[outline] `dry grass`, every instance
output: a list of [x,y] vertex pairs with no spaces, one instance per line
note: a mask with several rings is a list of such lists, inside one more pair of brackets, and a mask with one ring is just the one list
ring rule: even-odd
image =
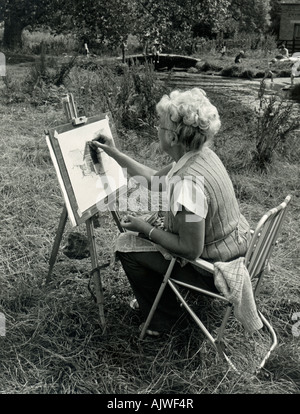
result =
[[[1,227],[0,234],[1,251],[0,270],[0,311],[6,316],[6,337],[0,337],[1,348],[0,393],[17,394],[255,394],[300,393],[299,337],[292,336],[293,314],[299,311],[299,271],[300,267],[299,234],[299,159],[277,157],[271,170],[263,175],[250,169],[242,169],[240,159],[236,159],[236,144],[245,131],[246,111],[236,104],[236,122],[232,123],[232,117],[226,118],[226,107],[222,109],[223,128],[217,143],[217,150],[224,158],[230,170],[243,212],[253,225],[265,210],[281,202],[289,192],[293,197],[279,244],[275,250],[271,274],[266,278],[260,299],[263,312],[273,323],[279,337],[279,345],[271,356],[263,376],[252,375],[247,368],[256,362],[260,347],[266,345],[263,331],[252,341],[245,340],[243,330],[233,321],[228,328],[227,335],[235,349],[235,362],[242,367],[243,373],[237,374],[228,368],[227,364],[216,358],[214,351],[191,322],[183,333],[177,330],[156,340],[139,341],[137,328],[141,321],[139,315],[127,306],[132,294],[120,265],[102,271],[105,300],[105,309],[108,327],[104,334],[99,326],[97,309],[88,288],[90,280],[90,260],[70,260],[60,252],[55,266],[51,283],[44,287],[49,257],[63,204],[55,173],[53,169],[43,135],[44,129],[62,123],[64,113],[48,104],[34,109],[24,102],[8,105],[0,104],[0,158]],[[110,252],[109,247],[118,231],[109,214],[102,214],[101,227],[96,230],[99,263],[106,262]],[[121,141],[123,148],[137,156],[153,165],[164,160],[156,152],[154,144],[148,145],[146,136],[136,141],[134,133],[129,133],[129,139]],[[204,319],[215,331],[222,308],[219,302],[205,300],[195,304]],[[219,98],[215,95],[213,100],[218,105]],[[66,233],[71,229],[68,223]]]

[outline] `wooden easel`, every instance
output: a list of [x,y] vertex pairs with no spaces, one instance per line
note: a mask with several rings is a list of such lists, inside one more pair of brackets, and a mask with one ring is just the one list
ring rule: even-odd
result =
[[[101,325],[104,331],[106,327],[106,322],[104,312],[104,301],[100,270],[101,266],[99,266],[95,241],[94,226],[93,217],[90,217],[85,221],[89,246],[92,269],[91,274],[94,278],[96,297],[96,299],[99,311],[99,317]],[[52,272],[54,267],[61,242],[68,217],[68,213],[66,205],[64,204],[60,219],[49,262],[49,269],[45,282],[47,285],[50,281]],[[63,100],[64,109],[68,122],[71,122],[75,126],[86,123],[86,117],[78,117],[72,94],[68,94]],[[118,213],[115,211],[111,210],[111,213],[121,233],[124,231],[120,224],[120,219]]]

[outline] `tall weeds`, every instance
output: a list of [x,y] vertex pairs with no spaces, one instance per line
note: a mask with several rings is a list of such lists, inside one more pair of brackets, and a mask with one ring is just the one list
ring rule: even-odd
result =
[[47,54],[53,54],[57,56],[64,54],[73,53],[78,50],[78,40],[74,34],[66,34],[54,35],[48,32],[42,31],[44,32],[38,31],[31,32],[27,30],[24,30],[22,35],[23,39],[23,51],[39,55],[44,47]]
[[280,95],[275,94],[270,97],[266,97],[265,92],[265,83],[263,79],[260,85],[259,96],[259,106],[256,112],[256,126],[253,133],[256,144],[256,150],[253,156],[253,162],[257,168],[264,172],[271,163],[275,152],[281,145],[285,145],[288,139],[289,135],[300,127],[299,119],[295,110],[294,103],[281,97]]
[[143,66],[136,64],[129,66],[125,65],[115,66],[95,66],[91,69],[87,69],[83,70],[78,67],[74,67],[70,74],[70,77],[65,84],[66,88],[71,92],[73,92],[82,112],[87,115],[94,113],[109,111],[114,115],[117,126],[129,129],[153,128],[156,118],[155,105],[166,89],[163,83],[158,80],[154,71],[153,66],[145,62]]
[[132,65],[129,69],[125,69],[121,82],[120,89],[117,98],[117,105],[120,111],[123,125],[131,129],[143,127],[153,127],[156,120],[156,112],[155,108],[156,104],[166,89],[163,85],[163,83],[158,81],[154,71],[153,65],[145,62],[143,66],[137,65]]

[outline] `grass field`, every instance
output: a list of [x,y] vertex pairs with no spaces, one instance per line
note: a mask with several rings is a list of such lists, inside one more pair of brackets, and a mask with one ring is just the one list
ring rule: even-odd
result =
[[[0,336],[0,393],[7,394],[298,394],[300,389],[300,329],[297,325],[300,309],[300,211],[299,196],[300,162],[299,132],[291,136],[277,151],[271,167],[263,173],[256,171],[247,160],[248,154],[254,143],[246,140],[253,115],[250,109],[240,104],[236,97],[211,90],[208,95],[219,109],[223,123],[216,141],[216,149],[229,169],[242,210],[253,226],[264,211],[280,203],[288,193],[293,197],[284,226],[273,256],[271,273],[266,277],[259,301],[266,317],[271,320],[278,335],[279,345],[271,356],[262,374],[257,376],[250,373],[248,368],[253,366],[266,340],[263,332],[252,338],[247,338],[239,325],[232,320],[226,334],[234,345],[236,361],[242,372],[238,374],[229,369],[228,365],[217,358],[213,350],[191,322],[184,332],[175,329],[172,334],[140,342],[138,338],[139,315],[128,307],[132,295],[127,280],[119,264],[102,270],[107,328],[104,334],[99,324],[97,308],[89,290],[91,265],[89,259],[71,260],[59,252],[51,283],[44,285],[48,269],[48,261],[63,205],[63,201],[44,137],[43,130],[64,123],[64,115],[59,100],[48,100],[34,106],[25,99],[9,100],[2,98],[0,104],[0,184],[1,246],[0,269],[0,311],[6,320],[6,336]],[[120,144],[125,151],[153,167],[166,161],[157,151],[155,140],[150,141],[144,129],[137,131],[119,129]],[[100,264],[108,261],[112,243],[118,232],[109,213],[100,215],[100,227],[95,230]],[[204,299],[195,305],[213,332],[218,326],[222,304]],[[26,77],[27,67],[11,65],[8,70],[11,81],[19,82],[21,77]],[[68,88],[78,89],[84,76],[76,72]],[[94,114],[103,109],[95,104],[93,108]],[[65,236],[72,230],[68,222]],[[84,232],[82,225],[78,230]]]

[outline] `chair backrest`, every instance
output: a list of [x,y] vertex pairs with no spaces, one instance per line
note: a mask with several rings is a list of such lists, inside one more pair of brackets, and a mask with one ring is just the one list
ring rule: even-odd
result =
[[251,242],[245,256],[245,262],[251,279],[256,277],[259,278],[267,266],[270,257],[280,230],[282,225],[283,220],[287,210],[287,207],[291,199],[289,194],[280,205],[270,210],[260,219],[252,236]]

